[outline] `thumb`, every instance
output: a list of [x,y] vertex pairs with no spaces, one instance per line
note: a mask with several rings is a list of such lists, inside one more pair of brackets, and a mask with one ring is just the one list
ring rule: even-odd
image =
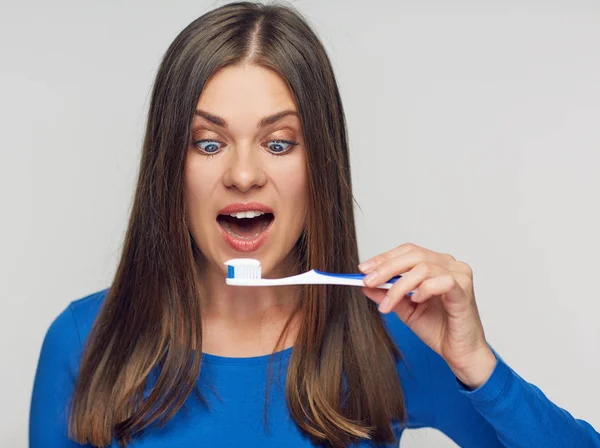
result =
[[374,302],[378,305],[379,305],[385,296],[387,291],[379,288],[374,288],[362,287],[362,290],[365,295]]

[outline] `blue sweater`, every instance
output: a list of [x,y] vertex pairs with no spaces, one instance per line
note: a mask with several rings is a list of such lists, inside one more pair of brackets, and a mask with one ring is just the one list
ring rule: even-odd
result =
[[[497,366],[486,383],[474,391],[464,390],[445,362],[419,339],[391,312],[383,317],[389,333],[402,352],[404,360],[398,363],[397,368],[405,394],[409,428],[431,427],[439,429],[463,447],[578,447],[600,447],[600,435],[586,422],[575,418],[548,400],[538,388],[522,379],[497,356]],[[277,353],[272,370],[274,378],[268,404],[268,429],[264,424],[264,402],[269,355],[249,358],[230,358],[204,354],[199,384],[201,393],[208,401],[208,409],[192,393],[183,408],[162,428],[153,426],[134,439],[132,447],[167,448],[199,446],[214,447],[307,447],[311,443],[297,428],[286,407],[284,387],[286,371],[292,348]],[[30,413],[30,448],[67,447],[81,447],[67,437],[68,407],[82,353],[82,348],[107,292],[104,290],[73,302],[53,322],[44,339],[34,384]],[[402,428],[396,428],[396,433],[400,439]],[[374,446],[367,442],[355,446]],[[211,387],[219,394],[220,399],[211,391]]]

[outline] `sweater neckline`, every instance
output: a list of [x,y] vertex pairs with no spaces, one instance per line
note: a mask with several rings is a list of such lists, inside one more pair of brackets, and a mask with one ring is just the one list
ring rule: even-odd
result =
[[202,354],[202,360],[207,363],[214,364],[236,365],[240,366],[262,364],[268,364],[272,358],[275,361],[280,361],[287,360],[291,355],[293,347],[290,347],[270,354],[248,357],[227,357],[213,354],[205,353]]

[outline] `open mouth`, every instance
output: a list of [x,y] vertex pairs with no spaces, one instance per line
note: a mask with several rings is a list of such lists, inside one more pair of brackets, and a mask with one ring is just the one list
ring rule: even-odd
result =
[[217,217],[217,221],[224,230],[235,238],[251,240],[260,235],[269,225],[274,219],[274,215],[271,213],[252,211],[247,212],[243,212],[233,213],[228,215],[220,214]]

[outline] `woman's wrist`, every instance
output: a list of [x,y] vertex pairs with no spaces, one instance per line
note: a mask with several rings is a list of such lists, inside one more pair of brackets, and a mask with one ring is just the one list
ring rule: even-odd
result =
[[497,363],[497,358],[489,346],[474,355],[473,359],[460,368],[450,366],[457,379],[469,389],[474,390],[480,387],[489,379],[495,368]]

